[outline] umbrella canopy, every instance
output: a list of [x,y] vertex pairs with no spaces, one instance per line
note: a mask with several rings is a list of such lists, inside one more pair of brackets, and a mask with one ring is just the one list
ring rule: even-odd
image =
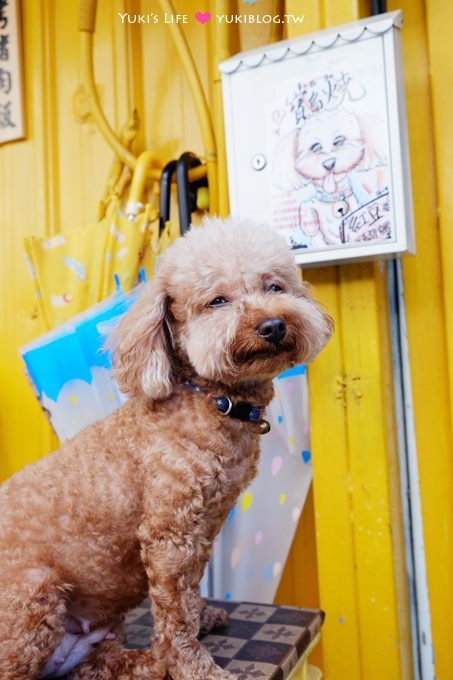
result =
[[133,292],[127,295],[119,291],[97,305],[75,317],[58,328],[47,333],[20,349],[31,385],[58,438],[62,441],[73,436],[89,424],[108,415],[121,405],[124,400],[111,376],[111,367],[109,354],[103,349],[109,330],[134,300],[140,289],[136,288]]
[[266,410],[266,418],[271,424],[271,431],[260,439],[261,453],[257,475],[248,489],[244,491],[231,511],[219,537],[214,544],[212,561],[203,584],[203,594],[226,600],[254,600],[271,603],[275,596],[294,535],[311,484],[312,476],[309,429],[308,389],[305,365],[292,367],[274,380],[274,398]]

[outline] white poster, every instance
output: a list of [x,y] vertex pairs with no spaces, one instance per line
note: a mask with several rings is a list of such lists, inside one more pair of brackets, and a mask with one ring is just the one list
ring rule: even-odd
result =
[[386,118],[386,90],[382,67],[382,44],[377,41],[364,41],[356,45],[353,55],[347,46],[317,54],[315,63],[308,55],[301,63],[299,76],[276,84],[267,116],[271,153],[271,188],[272,222],[284,235],[293,248],[321,249],[348,244],[394,240],[389,153],[389,137]]

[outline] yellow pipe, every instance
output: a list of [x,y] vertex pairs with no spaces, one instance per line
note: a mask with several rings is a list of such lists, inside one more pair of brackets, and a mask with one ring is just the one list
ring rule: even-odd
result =
[[94,33],[95,29],[95,20],[96,16],[97,0],[80,0],[79,23],[79,30],[82,32]]
[[82,62],[84,79],[88,94],[91,113],[95,122],[104,138],[124,164],[134,170],[136,162],[136,158],[120,141],[110,126],[102,110],[95,84],[93,61],[93,38],[95,30],[95,25],[97,4],[97,0],[80,0],[79,29],[81,36]]
[[[95,84],[93,61],[93,39],[95,28],[95,21],[97,0],[81,0],[80,5],[79,28],[81,36],[82,64],[85,84],[89,98],[90,110],[97,127],[107,143],[123,163],[133,170],[136,168],[137,159],[121,142],[110,126],[102,110]],[[189,181],[193,181],[209,175],[209,162],[207,154],[208,167],[202,165],[189,171]],[[161,172],[158,168],[148,167],[148,177],[152,180],[160,180]],[[211,203],[216,197],[216,182],[211,180],[213,189],[210,188]],[[215,142],[214,145],[205,144],[206,148],[213,148],[215,158]]]
[[86,86],[89,99],[91,113],[96,124],[99,130],[106,141],[123,163],[132,169],[134,169],[136,161],[136,157],[120,142],[110,126],[101,108],[97,91],[95,84],[92,55],[93,47],[93,33],[85,32],[81,32],[82,61],[84,80]]
[[[234,38],[238,38],[237,29],[225,23],[214,22],[212,29],[213,57],[212,70],[212,100],[218,152],[218,214],[223,217],[227,215],[229,211],[228,183],[224,129],[223,104],[221,78],[218,65],[232,55],[231,43]],[[212,0],[212,11],[213,15],[222,14],[232,14],[236,10],[232,0]],[[236,36],[231,32],[235,30]],[[237,40],[237,48],[240,42]]]
[[[210,213],[218,213],[218,191],[217,168],[217,150],[213,126],[207,102],[196,67],[181,26],[177,24],[170,24],[170,30],[190,87],[200,125],[204,147],[204,154],[206,161],[209,192]],[[176,14],[170,0],[159,0],[162,11],[171,14]]]

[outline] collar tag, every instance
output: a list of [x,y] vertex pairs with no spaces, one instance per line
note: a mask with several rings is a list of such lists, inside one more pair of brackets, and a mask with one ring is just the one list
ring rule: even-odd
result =
[[260,419],[258,424],[259,426],[259,434],[262,435],[266,434],[271,430],[271,426],[269,422],[268,421],[264,419]]
[[226,396],[221,396],[219,397],[215,397],[214,400],[220,413],[224,415],[229,415],[233,407],[232,401]]
[[[270,431],[271,427],[268,421],[261,418],[263,412],[263,408],[248,402],[242,401],[234,402],[226,395],[217,396],[207,395],[208,399],[212,400],[215,404],[218,411],[223,415],[245,422],[250,422],[258,425],[259,434],[265,434]],[[195,393],[206,393],[206,390],[188,380],[184,380],[183,385],[191,391]]]

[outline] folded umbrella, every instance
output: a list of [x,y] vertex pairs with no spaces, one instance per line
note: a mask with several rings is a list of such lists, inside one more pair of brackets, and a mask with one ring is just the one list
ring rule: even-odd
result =
[[115,289],[114,274],[118,274],[123,290],[130,290],[137,281],[140,268],[144,267],[148,274],[154,265],[158,236],[157,210],[150,205],[141,202],[150,156],[149,152],[144,152],[138,160],[132,181],[129,200],[123,211],[119,197],[112,198],[102,219],[97,223],[58,234],[51,238],[31,236],[25,240],[26,257],[29,271],[33,279],[40,310],[47,329],[54,328],[111,294]]

